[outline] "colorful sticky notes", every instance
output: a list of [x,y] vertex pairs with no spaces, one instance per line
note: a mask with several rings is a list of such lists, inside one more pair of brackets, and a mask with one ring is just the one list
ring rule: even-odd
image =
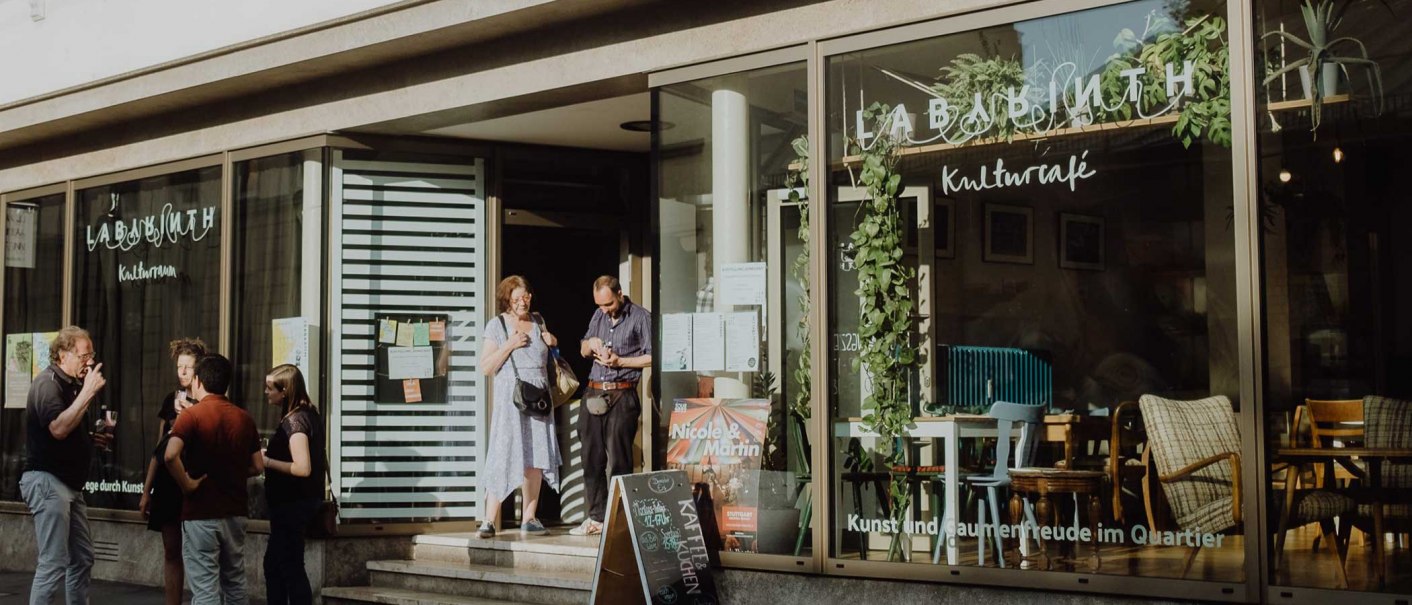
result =
[[420,322],[413,325],[413,346],[421,347],[430,345],[430,331],[429,324],[425,322]]
[[418,403],[422,401],[422,396],[419,379],[412,378],[403,380],[404,401],[407,403]]
[[404,322],[397,325],[395,346],[402,347],[409,347],[413,346],[414,337],[412,324]]
[[439,342],[446,340],[446,322],[441,320],[431,321],[429,327],[429,340]]
[[378,337],[378,342],[382,343],[391,344],[396,341],[397,324],[396,320],[384,319],[379,320]]

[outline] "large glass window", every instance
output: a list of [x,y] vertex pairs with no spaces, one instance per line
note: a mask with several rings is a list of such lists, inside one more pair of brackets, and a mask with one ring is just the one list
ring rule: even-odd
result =
[[6,212],[3,323],[6,339],[3,407],[0,407],[0,442],[4,445],[0,460],[0,500],[19,500],[18,481],[24,465],[25,447],[24,413],[31,379],[50,364],[47,352],[51,334],[62,327],[63,291],[63,262],[65,194],[59,193],[6,204]]
[[1236,290],[1226,4],[1147,0],[1048,17],[831,57],[827,67],[830,370],[829,401],[833,487],[829,553],[841,565],[860,559],[933,564],[997,566],[1226,582],[1244,582],[1245,511],[1241,510]]
[[[321,397],[321,373],[318,363],[322,293],[323,223],[321,150],[316,149],[234,163],[234,188],[233,271],[231,357],[236,369],[233,390],[248,408],[263,436],[270,436],[278,426],[281,409],[266,404],[262,392],[265,377],[275,365],[289,363],[299,366],[321,412],[328,412]],[[252,517],[264,518],[263,478],[256,478],[252,492]]]
[[807,557],[812,552],[810,487],[808,326],[804,319],[814,301],[808,289],[807,203],[803,174],[807,166],[807,97],[804,65],[799,63],[666,86],[655,93],[661,127],[656,152],[658,171],[659,327],[655,356],[659,359],[661,394],[668,417],[666,466],[686,470],[693,481],[711,484],[718,528],[726,551]]
[[[221,167],[214,166],[79,190],[76,195],[73,322],[91,332],[96,356],[108,381],[94,408],[119,412],[116,439],[110,451],[97,453],[87,490],[90,507],[136,509],[147,464],[159,436],[158,414],[163,398],[177,386],[175,364],[168,354],[168,342],[181,337],[200,337],[213,349],[218,348],[221,226]],[[245,404],[253,393],[232,392],[233,400]]]
[[1400,185],[1412,164],[1412,2],[1405,0],[1330,2],[1260,0],[1255,3],[1259,218],[1265,374],[1264,403],[1270,477],[1271,584],[1412,594],[1412,556],[1406,548],[1407,532],[1412,531],[1410,458],[1394,455],[1412,446],[1412,321],[1412,247],[1401,233],[1412,223],[1412,198]]

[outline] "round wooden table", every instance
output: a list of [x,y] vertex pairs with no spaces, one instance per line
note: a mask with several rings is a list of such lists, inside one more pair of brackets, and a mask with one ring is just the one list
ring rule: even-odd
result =
[[[1025,519],[1022,496],[1037,495],[1038,500],[1035,506],[1036,523],[1042,528],[1056,526],[1054,506],[1050,499],[1050,494],[1072,494],[1082,496],[1084,501],[1078,509],[1088,508],[1088,521],[1089,537],[1092,544],[1092,554],[1087,561],[1090,570],[1097,571],[1100,565],[1098,522],[1101,517],[1101,493],[1106,475],[1100,471],[1069,470],[1049,468],[1010,469],[1012,498],[1010,504],[1011,520]],[[1040,549],[1039,557],[1045,569],[1049,569],[1052,563],[1045,540],[1035,533]],[[1030,558],[1025,555],[1021,567],[1030,567]],[[1022,545],[1026,538],[1022,537]]]

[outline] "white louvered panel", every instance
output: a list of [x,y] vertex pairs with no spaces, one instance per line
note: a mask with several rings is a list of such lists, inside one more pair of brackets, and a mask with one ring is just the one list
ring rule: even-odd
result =
[[438,205],[417,205],[401,206],[375,205],[371,200],[369,204],[345,205],[345,215],[378,220],[401,219],[429,219],[441,221],[456,221],[466,223],[473,223],[476,215],[472,212],[456,210],[454,206]]
[[[461,519],[478,516],[480,495],[474,491],[484,444],[485,382],[477,369],[478,339],[488,291],[485,276],[483,161],[461,166],[383,162],[348,161],[337,158],[335,175],[341,182],[335,239],[343,244],[335,276],[342,328],[337,330],[338,346],[333,374],[341,378],[336,424],[339,433],[337,486],[347,505],[342,514],[346,519]],[[412,404],[374,401],[375,317],[378,313],[409,314],[447,313],[449,345],[452,349],[446,404]],[[467,502],[468,506],[410,506],[418,503]],[[416,412],[412,415],[386,415],[379,412]],[[435,494],[417,488],[441,488]],[[361,507],[364,502],[390,505]],[[359,489],[377,489],[374,493],[354,492]],[[436,445],[454,442],[476,445]],[[469,415],[447,416],[450,411]],[[454,457],[474,460],[445,460]]]
[[393,246],[418,248],[413,260],[435,264],[439,262],[437,256],[442,249],[470,250],[479,248],[481,243],[467,237],[445,237],[398,235],[378,235],[344,234],[342,241],[345,246]]
[[469,506],[421,508],[341,508],[340,516],[345,519],[401,519],[434,517],[440,519],[473,518],[479,514],[479,506]]
[[352,160],[346,160],[341,164],[346,171],[359,172],[434,174],[462,175],[477,181],[481,179],[481,173],[477,165],[419,163],[405,162],[390,163],[386,162],[375,162]]
[[345,290],[370,290],[401,293],[421,291],[445,293],[459,293],[470,294],[477,291],[482,285],[468,281],[420,281],[389,279],[350,279],[345,276],[344,283]]
[[404,307],[416,307],[427,312],[443,312],[455,309],[463,308],[472,304],[470,297],[393,294],[344,294],[344,304],[354,306],[397,307],[397,309],[389,309],[390,312],[412,312]]
[[[426,270],[418,265],[373,265],[345,263],[343,269],[344,278],[377,276],[384,277],[416,277],[425,276]],[[475,267],[447,266],[441,276],[447,279],[474,279],[479,272]]]
[[472,473],[458,474],[454,476],[393,477],[344,477],[343,489],[350,490],[362,488],[419,487],[473,487],[477,486],[477,480]]
[[342,253],[342,260],[363,262],[370,261],[393,262],[406,262],[422,264],[427,262],[458,263],[457,267],[478,267],[482,265],[483,254],[475,252],[445,251],[438,254],[435,260],[429,259],[427,254],[420,251],[390,250],[346,249]]
[[[424,492],[396,493],[393,502],[402,503],[426,503],[449,502],[461,503],[474,501],[482,496],[476,491],[438,491],[436,492]],[[349,494],[342,499],[339,504],[379,504],[389,502],[388,494],[373,492],[369,493],[359,492]]]
[[344,459],[403,457],[420,457],[437,459],[449,457],[462,457],[467,455],[467,448],[462,446],[349,446],[344,448]]
[[344,231],[385,231],[411,233],[421,233],[445,235],[455,234],[462,235],[472,235],[479,230],[479,226],[471,223],[448,222],[439,217],[426,217],[428,218],[402,219],[379,218],[367,220],[358,220],[344,219]]
[[477,181],[452,178],[439,178],[414,175],[394,175],[353,173],[345,172],[344,184],[346,188],[372,188],[376,189],[387,188],[407,188],[441,190],[473,190],[477,188]]

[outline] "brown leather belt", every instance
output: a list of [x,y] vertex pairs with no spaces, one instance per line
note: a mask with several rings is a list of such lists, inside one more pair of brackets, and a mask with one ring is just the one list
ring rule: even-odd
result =
[[636,388],[636,382],[600,382],[590,380],[588,384],[589,388],[601,390],[627,390]]

